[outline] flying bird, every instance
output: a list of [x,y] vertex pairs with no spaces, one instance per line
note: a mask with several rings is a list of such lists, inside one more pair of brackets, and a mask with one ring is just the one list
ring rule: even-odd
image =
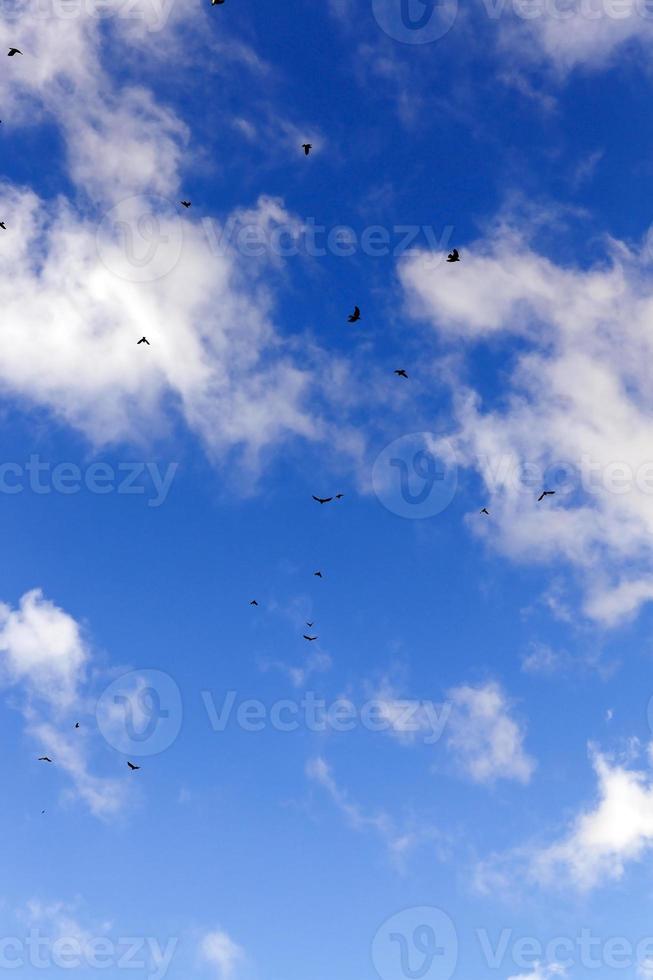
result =
[[543,498],[550,495],[555,495],[555,491],[552,491],[544,490],[538,498],[538,502],[542,501]]
[[352,323],[358,321],[361,317],[361,313],[359,307],[355,305],[354,312],[348,316],[348,322]]
[[310,636],[304,633],[303,638],[310,642],[310,641],[314,641],[318,639],[318,637],[316,636]]
[[[192,202],[184,200],[183,200],[179,203],[186,208],[190,208]],[[222,3],[225,0],[221,0]]]
[[400,377],[408,379],[408,375],[404,369],[398,369],[394,371],[394,374]]
[[339,493],[335,495],[335,499],[338,500],[342,499],[344,496],[344,494],[340,493]]
[[257,606],[260,604],[255,599],[250,602],[251,607],[252,606]]
[[78,721],[74,726],[75,729],[79,729],[80,728],[80,724]]
[[308,622],[307,620],[306,624],[308,628],[312,628],[314,624],[313,622]]
[[317,571],[315,572],[314,573],[314,577],[317,577],[322,578],[323,576],[321,571]]
[[489,516],[489,512],[486,507],[482,508],[480,512],[481,514],[485,514]]
[[454,248],[448,255],[447,262],[456,262],[460,261],[459,253],[457,249]]
[[312,148],[312,144],[308,143],[302,144],[306,156],[308,156]]
[[130,770],[133,771],[139,770],[141,767],[134,764],[128,761],[127,764]]
[[38,761],[42,761],[48,763],[52,763],[52,759],[46,756],[41,756],[43,757],[39,757]]
[[147,344],[149,347],[150,343],[144,335],[137,343],[137,345],[139,345],[143,343]]
[[3,228],[1,229],[6,230],[6,225],[4,221],[0,222],[0,228]]
[[314,495],[312,499],[321,504],[325,504],[332,501],[333,499],[332,497],[326,498],[321,498]]
[[226,1],[224,0],[211,0],[211,5],[220,5],[224,3]]
[[8,56],[11,57],[15,56],[17,54],[21,54],[22,56],[22,51],[16,48],[12,47],[11,46],[8,52]]

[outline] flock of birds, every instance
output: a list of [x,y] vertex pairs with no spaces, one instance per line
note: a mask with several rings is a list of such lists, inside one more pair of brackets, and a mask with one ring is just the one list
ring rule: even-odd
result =
[[[314,494],[312,499],[321,505],[326,505],[335,500],[339,501],[345,496],[341,492],[329,497],[320,497]],[[356,304],[352,313],[348,315],[348,323],[358,323],[361,318],[361,310]],[[453,263],[461,261],[458,249],[454,248],[447,255],[447,263]],[[408,372],[401,368],[393,370],[396,376],[408,380]],[[538,502],[542,501],[545,497],[555,495],[555,490],[543,490],[538,498]],[[21,50],[15,47],[10,47],[8,51],[8,58],[23,54]],[[313,147],[311,143],[302,143],[304,154],[308,157]],[[39,762],[53,764],[53,759],[47,755],[43,755],[38,758]],[[142,768],[131,761],[127,761],[127,765],[130,771],[137,771]],[[304,633],[303,638],[309,642],[314,642],[320,637]],[[150,347],[150,341],[144,336],[137,341],[137,345],[145,344]],[[180,200],[180,205],[187,209],[191,207],[192,202],[188,200]],[[211,6],[222,5],[226,0],[211,0]],[[484,506],[479,513],[488,516],[491,512]],[[313,573],[315,578],[323,578],[322,572],[318,570]],[[260,606],[256,599],[252,599],[249,604],[254,607]],[[6,225],[4,221],[0,221],[0,228],[6,231]],[[314,626],[314,622],[305,622],[309,630]],[[75,729],[81,729],[78,721],[74,726]]]

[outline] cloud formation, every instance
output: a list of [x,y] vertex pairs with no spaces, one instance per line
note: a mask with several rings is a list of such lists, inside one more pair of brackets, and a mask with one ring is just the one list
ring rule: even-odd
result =
[[[653,507],[653,455],[649,438],[653,404],[648,370],[653,351],[650,321],[653,310],[653,283],[647,246],[636,252],[619,242],[610,242],[606,259],[586,269],[566,267],[540,254],[508,223],[503,223],[489,236],[465,247],[460,265],[433,273],[427,253],[410,257],[399,268],[412,315],[429,321],[443,340],[465,344],[470,359],[480,346],[492,349],[510,337],[515,352],[505,364],[501,397],[488,402],[484,392],[467,383],[464,367],[453,376],[455,422],[449,437],[462,466],[472,468],[485,483],[492,519],[476,530],[497,550],[519,562],[564,563],[578,572],[585,591],[584,613],[607,627],[635,614],[642,603],[653,598]],[[557,494],[538,503],[539,492],[546,486]]]

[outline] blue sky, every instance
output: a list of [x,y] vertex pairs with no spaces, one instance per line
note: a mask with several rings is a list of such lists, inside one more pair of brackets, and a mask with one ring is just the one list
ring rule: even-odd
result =
[[0,968],[28,978],[53,975],[234,980],[448,980],[653,977],[653,739],[649,709],[653,619],[652,278],[650,89],[653,14],[643,0],[518,0],[406,5],[423,29],[406,26],[399,0],[179,4],[168,0],[46,0],[0,11],[0,41],[21,50],[1,71],[0,358],[2,561],[0,599],[3,878],[0,890]]

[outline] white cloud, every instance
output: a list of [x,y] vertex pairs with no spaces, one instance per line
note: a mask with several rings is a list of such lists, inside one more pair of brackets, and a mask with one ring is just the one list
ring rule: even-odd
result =
[[529,973],[516,975],[509,977],[508,980],[549,980],[553,977],[560,977],[566,975],[566,967],[556,963],[546,964],[536,963],[533,968]]
[[459,767],[473,780],[480,783],[492,783],[499,779],[512,779],[528,784],[535,767],[535,762],[523,749],[525,731],[510,715],[510,703],[497,684],[489,683],[482,686],[475,687],[464,685],[450,690],[447,694],[452,706],[446,731],[448,748],[453,752]]
[[234,942],[227,932],[221,929],[217,929],[203,936],[200,946],[200,953],[202,960],[213,967],[218,980],[230,980],[245,957],[244,949]]
[[[281,351],[270,313],[271,302],[251,262],[245,271],[236,253],[228,249],[221,255],[212,255],[201,227],[166,211],[149,213],[149,204],[137,197],[123,203],[99,231],[60,202],[46,216],[42,203],[31,192],[6,189],[0,195],[0,209],[13,233],[12,248],[0,250],[0,301],[4,310],[4,329],[0,352],[0,390],[49,409],[55,417],[80,430],[96,445],[114,441],[141,442],[163,433],[177,413],[200,438],[211,455],[239,447],[254,461],[263,449],[293,434],[313,439],[325,432],[307,404],[312,376]],[[148,274],[162,277],[146,282],[136,281],[150,252]],[[146,334],[152,346],[136,348],[136,340]]]
[[[645,2],[641,0],[574,0],[568,3],[534,0],[527,4],[507,4],[499,2],[498,8],[505,11],[501,26],[500,51],[522,65],[544,62],[550,66],[558,77],[564,77],[575,68],[602,69],[612,64],[627,44],[637,45],[646,57],[653,42],[653,20]],[[510,14],[510,10],[526,10],[526,16],[521,18]],[[486,0],[486,8],[495,5]]]
[[428,745],[433,745],[439,740],[446,725],[451,711],[451,703],[438,704],[428,699],[411,699],[401,698],[389,679],[384,677],[377,690],[367,688],[381,720],[386,723],[388,733],[404,744],[409,745],[418,741]]
[[569,881],[580,890],[587,890],[622,877],[627,863],[641,859],[653,846],[653,775],[615,763],[594,750],[592,760],[598,781],[597,800],[574,819],[568,833],[559,841],[532,854],[531,869],[534,876],[540,883],[548,884]]
[[309,779],[322,787],[353,829],[359,832],[373,831],[381,838],[393,863],[399,870],[403,868],[405,859],[412,849],[424,843],[441,845],[441,837],[438,831],[429,824],[412,824],[401,830],[397,828],[395,821],[386,813],[382,811],[374,814],[369,813],[356,802],[352,801],[348,793],[338,785],[331,767],[323,757],[314,757],[306,764],[306,773]]
[[75,944],[83,956],[92,953],[92,944],[99,937],[107,934],[111,927],[111,922],[95,923],[91,926],[83,926],[79,920],[79,910],[77,906],[63,901],[55,901],[45,902],[39,899],[31,899],[26,904],[25,908],[16,910],[19,919],[26,921],[29,926],[47,930],[50,947],[58,940],[64,939]]
[[565,652],[557,651],[544,643],[534,641],[529,644],[528,651],[522,656],[521,665],[522,669],[525,673],[547,675],[553,674],[562,670],[569,664],[569,657]]
[[[244,258],[234,246],[215,252],[205,229],[189,214],[179,218],[174,201],[179,195],[179,173],[189,134],[181,120],[143,85],[118,85],[103,63],[107,30],[120,48],[137,49],[144,59],[152,37],[169,46],[180,7],[165,0],[110,1],[104,17],[93,16],[81,2],[71,15],[40,11],[35,18],[30,4],[0,13],[0,44],[18,44],[25,55],[13,59],[0,80],[0,101],[15,125],[51,117],[63,137],[69,179],[81,194],[82,210],[61,199],[46,202],[30,191],[7,185],[0,187],[0,213],[8,228],[0,255],[1,296],[7,319],[0,346],[0,392],[48,409],[55,418],[77,428],[95,445],[116,441],[143,442],[164,432],[178,413],[216,459],[236,447],[247,464],[254,468],[263,450],[293,435],[315,439],[320,429],[310,368],[282,346],[272,319],[272,300],[262,281],[260,264]],[[244,215],[269,229],[271,220],[291,226],[293,220],[279,201],[263,198]],[[250,49],[240,44],[233,55],[258,73],[266,69]],[[136,341],[145,333],[152,347],[136,349]],[[288,139],[299,136],[290,124],[283,123]]]
[[44,597],[40,588],[24,594],[16,610],[4,603],[0,603],[0,662],[6,677],[10,683],[24,682],[29,690],[58,708],[66,708],[74,700],[89,656],[79,625],[69,614]]
[[391,823],[387,815],[383,813],[371,816],[364,813],[361,807],[349,799],[348,794],[337,785],[330,766],[323,757],[315,757],[307,762],[306,773],[309,778],[323,787],[341,812],[345,815],[351,826],[358,830],[373,828],[385,836],[392,836],[391,829]]
[[[466,386],[463,370],[454,377],[456,430],[448,436],[462,465],[474,468],[484,481],[492,515],[492,524],[474,525],[476,532],[500,551],[519,562],[565,562],[579,571],[585,587],[584,613],[608,627],[635,613],[641,604],[653,598],[653,580],[648,569],[653,559],[653,456],[650,443],[650,420],[653,403],[648,368],[653,352],[650,320],[653,309],[653,286],[647,249],[637,253],[618,242],[609,243],[609,260],[586,269],[567,268],[537,253],[506,221],[490,237],[464,248],[460,265],[433,270],[427,255],[406,259],[399,270],[413,314],[429,319],[443,338],[491,346],[509,336],[520,338],[517,353],[505,369],[501,401],[490,405],[481,392]],[[557,488],[557,496],[538,503],[537,498],[545,482]]]
[[4,681],[23,694],[20,706],[26,722],[26,732],[36,743],[39,752],[51,756],[58,771],[65,773],[72,783],[67,795],[73,799],[82,801],[94,815],[105,818],[119,813],[125,804],[125,787],[119,780],[95,775],[90,771],[87,753],[87,738],[85,730],[71,731],[71,714],[73,707],[77,716],[85,713],[88,694],[86,687],[86,672],[91,663],[91,653],[80,626],[73,617],[44,596],[39,588],[24,594],[15,610],[5,603],[0,604],[0,662]]

